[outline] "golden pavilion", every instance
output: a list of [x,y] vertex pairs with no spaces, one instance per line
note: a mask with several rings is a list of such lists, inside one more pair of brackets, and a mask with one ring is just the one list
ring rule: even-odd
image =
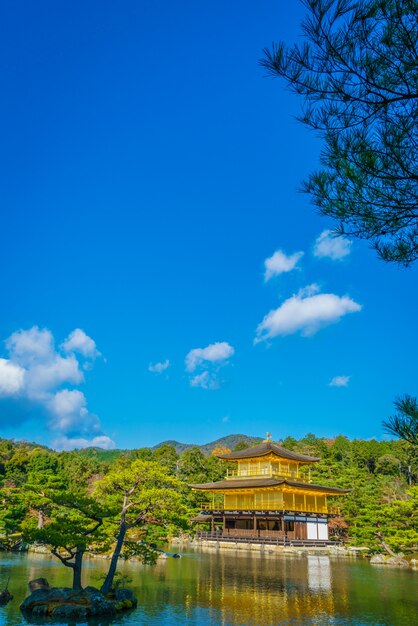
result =
[[310,466],[321,459],[288,450],[266,438],[261,444],[236,452],[216,454],[218,458],[234,464],[236,468],[227,470],[226,479],[216,482],[190,485],[193,489],[212,493],[212,507],[202,511],[195,521],[199,523],[210,523],[211,531],[204,534],[209,539],[247,539],[253,541],[262,540],[324,542],[328,541],[328,520],[339,512],[328,503],[328,497],[344,495],[348,490],[313,484],[310,477]]

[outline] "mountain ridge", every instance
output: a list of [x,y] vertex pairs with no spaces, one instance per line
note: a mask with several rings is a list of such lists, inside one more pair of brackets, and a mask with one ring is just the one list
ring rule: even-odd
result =
[[72,451],[84,456],[92,456],[104,461],[112,461],[120,457],[129,457],[132,451],[143,448],[148,448],[154,451],[165,445],[173,446],[178,454],[196,447],[206,455],[209,456],[215,448],[230,448],[232,451],[239,442],[243,442],[248,446],[256,445],[264,440],[260,437],[256,437],[242,434],[232,434],[217,439],[211,442],[203,444],[185,443],[174,440],[165,440],[153,446],[145,446],[129,449],[119,449],[107,450],[96,447],[90,447],[79,449]]
[[[109,450],[94,446],[75,449],[71,451],[64,451],[67,453],[75,453],[83,456],[94,457],[101,461],[112,462],[121,457],[131,457],[130,453],[137,449],[148,448],[154,451],[165,445],[173,446],[178,454],[196,447],[206,455],[209,456],[215,448],[228,448],[232,451],[239,442],[243,442],[248,446],[256,445],[262,441],[262,438],[243,434],[231,434],[217,439],[211,442],[200,444],[180,442],[176,440],[165,440],[153,446],[140,446],[128,449],[117,448]],[[29,442],[25,440],[18,441],[18,440],[0,438],[0,442],[4,442],[9,441],[16,445],[33,449],[37,448],[52,451],[51,448],[35,442]]]
[[166,440],[157,444],[151,448],[154,450],[157,449],[164,445],[170,445],[174,447],[179,454],[184,451],[195,447],[199,448],[204,454],[211,454],[213,450],[219,447],[224,447],[232,449],[241,441],[245,442],[249,446],[257,444],[264,440],[260,437],[256,437],[242,434],[231,434],[217,439],[211,442],[204,444],[198,444],[184,443],[173,440]]

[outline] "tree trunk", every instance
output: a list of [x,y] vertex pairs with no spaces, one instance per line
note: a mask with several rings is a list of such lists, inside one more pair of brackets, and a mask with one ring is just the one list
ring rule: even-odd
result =
[[81,590],[82,588],[81,580],[82,568],[82,562],[84,554],[84,549],[77,549],[73,566],[73,590]]
[[117,569],[118,559],[122,549],[127,529],[125,522],[121,522],[114,552],[113,553],[110,564],[109,569],[104,582],[100,590],[106,596],[110,591],[112,587],[114,577]]
[[379,540],[381,545],[385,550],[387,552],[392,556],[397,557],[398,555],[391,549],[389,545],[385,542],[381,532],[377,532],[376,535],[377,536]]
[[39,510],[38,513],[38,519],[37,528],[39,529],[43,529],[45,524],[45,519],[44,512],[41,510]]

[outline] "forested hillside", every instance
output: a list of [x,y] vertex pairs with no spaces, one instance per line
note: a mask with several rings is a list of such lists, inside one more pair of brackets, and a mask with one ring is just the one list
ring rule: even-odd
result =
[[232,434],[218,439],[210,443],[199,445],[168,440],[156,445],[153,449],[156,449],[167,444],[173,446],[179,455],[183,452],[192,448],[198,448],[205,454],[211,454],[216,449],[226,447],[232,450],[237,445],[242,443],[242,442],[249,446],[262,442],[262,437],[256,437],[240,434]]
[[[211,454],[214,449],[227,447],[232,450],[239,443],[244,443],[247,445],[255,445],[263,440],[261,437],[256,437],[240,434],[232,434],[218,439],[214,441],[204,444],[184,443],[173,440],[167,440],[153,446],[152,450],[167,446],[173,447],[178,454],[182,453],[193,448],[198,448],[206,455]],[[107,461],[111,462],[121,457],[131,458],[134,454],[134,450],[123,450],[121,449],[107,450],[95,447],[89,447],[77,451],[80,455],[96,458],[103,461]]]
[[[197,447],[192,447],[179,454],[173,445],[163,444],[154,449],[144,448],[127,451],[103,451],[96,449],[67,452],[56,452],[34,444],[0,440],[0,533],[5,543],[18,532],[30,536],[34,527],[47,527],[58,506],[68,505],[69,493],[76,500],[81,497],[94,498],[109,475],[114,476],[119,471],[126,471],[137,461],[156,462],[164,475],[176,479],[177,490],[181,497],[181,507],[174,511],[166,510],[162,519],[144,519],[141,533],[156,538],[191,530],[190,519],[209,498],[204,493],[191,491],[189,484],[218,480],[224,477],[227,466],[213,454],[205,454]],[[379,549],[382,537],[395,550],[412,550],[418,546],[418,461],[416,447],[402,441],[350,440],[342,435],[329,440],[309,434],[300,440],[287,437],[281,443],[285,448],[322,458],[312,469],[312,482],[350,489],[350,494],[333,502],[341,508],[341,515],[332,521],[334,537],[351,543]],[[248,443],[244,440],[235,442],[235,449],[247,447]],[[223,445],[219,445],[218,452],[228,449]]]

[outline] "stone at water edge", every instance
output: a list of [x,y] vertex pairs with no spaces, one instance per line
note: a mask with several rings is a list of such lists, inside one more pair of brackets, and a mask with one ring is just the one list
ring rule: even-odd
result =
[[35,617],[43,617],[77,619],[82,619],[95,616],[99,617],[103,616],[112,617],[116,616],[116,609],[113,603],[107,599],[96,588],[90,587],[87,589],[77,591],[66,588],[61,588],[39,589],[30,594],[22,603],[20,608],[23,613]]
[[0,606],[3,606],[13,599],[13,595],[6,589],[5,590],[0,592]]
[[382,554],[376,554],[370,559],[370,563],[374,565],[386,565],[405,568],[409,568],[409,563],[403,557],[403,555],[395,556],[390,556]]
[[[133,593],[130,589],[119,589],[115,591],[115,600],[118,602],[124,602],[126,608],[136,608],[137,606],[137,599]],[[128,601],[131,605],[128,607]]]
[[39,589],[50,589],[50,587],[48,581],[44,578],[38,578],[33,580],[29,581],[28,586],[31,593]]

